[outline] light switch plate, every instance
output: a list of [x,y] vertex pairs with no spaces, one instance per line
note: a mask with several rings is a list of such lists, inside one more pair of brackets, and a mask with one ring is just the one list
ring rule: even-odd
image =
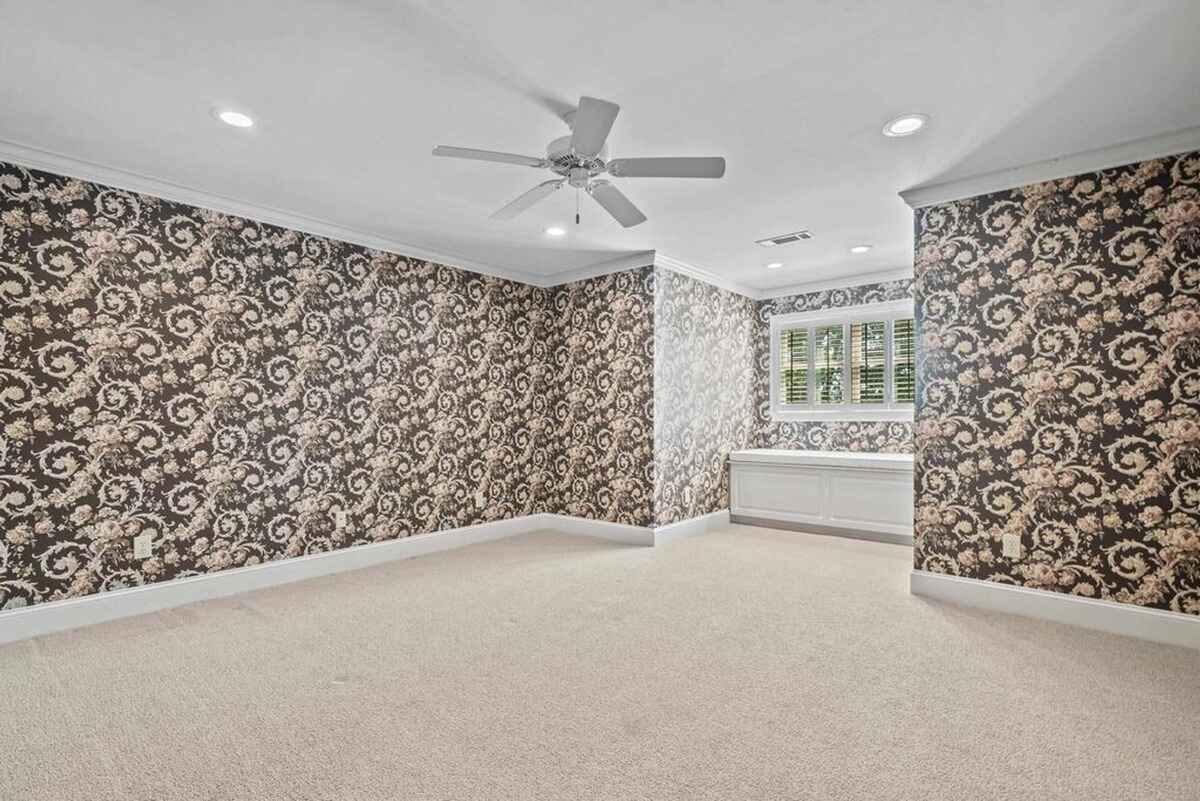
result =
[[147,533],[135,537],[133,541],[134,549],[134,557],[138,559],[144,559],[152,556],[153,548],[153,538],[151,534]]
[[1022,549],[1020,536],[1016,534],[1004,534],[1002,540],[1002,550],[1004,558],[1020,559]]

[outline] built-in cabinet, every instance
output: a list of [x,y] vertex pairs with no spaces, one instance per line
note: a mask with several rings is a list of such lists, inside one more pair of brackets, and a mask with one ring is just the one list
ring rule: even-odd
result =
[[870,539],[911,545],[913,528],[913,457],[908,454],[861,453],[757,449],[733,452],[730,457],[731,520],[738,522]]

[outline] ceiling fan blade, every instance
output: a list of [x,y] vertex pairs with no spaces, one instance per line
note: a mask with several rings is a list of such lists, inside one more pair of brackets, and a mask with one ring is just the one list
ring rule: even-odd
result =
[[513,218],[551,194],[563,185],[564,180],[558,179],[544,182],[524,193],[502,208],[490,215],[491,219],[507,220]]
[[587,157],[595,157],[602,149],[620,108],[617,104],[595,98],[585,96],[580,98],[580,104],[572,120],[572,128],[573,132],[571,146],[575,153]]
[[531,157],[515,154],[474,149],[438,145],[433,150],[433,154],[437,156],[506,163],[535,167],[544,167],[548,164],[545,159]]
[[615,186],[608,181],[600,180],[594,182],[588,187],[587,191],[597,202],[601,206],[624,227],[629,228],[646,221],[645,215]]
[[662,158],[642,158],[614,159],[608,163],[608,170],[612,175],[622,177],[662,177],[685,178],[722,178],[725,172],[725,159],[721,157],[664,157]]

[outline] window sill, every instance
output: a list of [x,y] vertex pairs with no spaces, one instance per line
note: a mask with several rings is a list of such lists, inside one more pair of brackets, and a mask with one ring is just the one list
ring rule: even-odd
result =
[[849,410],[839,409],[826,411],[814,410],[797,411],[787,410],[771,410],[771,421],[779,422],[914,422],[914,409],[877,409]]

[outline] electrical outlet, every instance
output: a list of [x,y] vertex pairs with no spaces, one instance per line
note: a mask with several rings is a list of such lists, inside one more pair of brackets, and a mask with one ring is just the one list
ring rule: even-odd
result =
[[337,509],[334,513],[336,528],[340,529],[348,527],[348,513],[343,509]]
[[487,501],[485,493],[482,491],[477,491],[475,494],[476,505],[481,507],[486,505]]
[[1004,558],[1016,559],[1020,559],[1022,550],[1021,539],[1018,534],[1004,534],[1002,540],[1002,550]]
[[134,557],[138,559],[145,559],[152,556],[153,548],[153,538],[151,534],[147,533],[135,537],[133,541],[134,549]]

